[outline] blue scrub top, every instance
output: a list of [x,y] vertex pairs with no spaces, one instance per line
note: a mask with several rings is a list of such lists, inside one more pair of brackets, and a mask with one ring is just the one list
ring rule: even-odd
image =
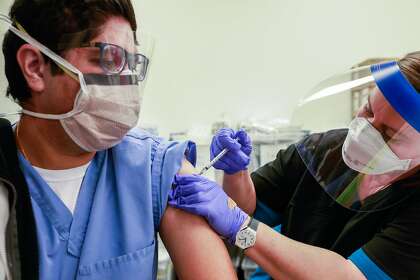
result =
[[134,129],[115,147],[97,153],[88,168],[82,184],[73,215],[60,199],[24,157],[20,153],[19,158],[22,169],[28,184],[37,227],[40,257],[40,279],[155,279],[157,271],[157,242],[156,233],[167,204],[167,196],[172,184],[173,177],[180,168],[185,154],[190,151],[186,157],[195,165],[195,145],[190,142],[180,143],[165,141],[138,129]]

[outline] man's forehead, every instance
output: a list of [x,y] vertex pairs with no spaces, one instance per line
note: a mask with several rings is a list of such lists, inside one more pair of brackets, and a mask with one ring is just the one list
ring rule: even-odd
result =
[[104,30],[95,37],[94,40],[100,40],[106,42],[118,41],[130,43],[134,43],[134,32],[130,30],[126,30],[117,28],[110,28]]
[[58,39],[57,49],[60,50],[68,49],[72,48],[76,48],[84,44],[95,41],[96,42],[100,42],[126,46],[135,45],[136,43],[135,33],[130,29],[114,27],[107,28],[96,28],[88,29],[73,33],[62,34],[59,40]]

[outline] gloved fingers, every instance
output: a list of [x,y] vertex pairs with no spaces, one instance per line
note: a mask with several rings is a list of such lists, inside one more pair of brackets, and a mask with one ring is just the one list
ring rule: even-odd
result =
[[216,134],[216,137],[219,138],[221,136],[226,136],[232,138],[234,137],[235,133],[235,131],[233,129],[226,127],[219,129]]
[[212,187],[207,184],[197,183],[189,183],[191,184],[179,185],[176,189],[175,198],[176,196],[176,198],[189,196],[190,195],[201,192],[206,192],[210,190],[211,190]]
[[210,148],[210,160],[211,160],[219,154],[223,149],[223,148],[214,137],[213,139]]
[[172,201],[169,201],[168,204],[169,205],[175,208],[177,208],[183,210],[192,214],[202,216],[206,218],[207,218],[208,214],[208,210],[205,208],[200,204],[194,205],[184,204],[180,204],[176,202]]
[[242,151],[249,156],[251,154],[252,150],[252,141],[248,134],[247,134],[245,130],[241,129],[235,133],[235,138],[237,138],[242,147],[241,148]]
[[243,151],[246,155],[250,156],[252,152],[252,146],[242,146],[241,151]]
[[234,137],[238,139],[238,140],[241,145],[250,145],[251,143],[251,139],[247,133],[244,129],[240,129],[235,133]]
[[169,190],[168,197],[168,204],[171,201],[177,200],[176,199],[178,195],[178,193],[177,195],[178,190],[176,186],[174,187]]
[[211,209],[211,207],[207,201],[201,201],[203,200],[196,197],[187,198],[182,196],[175,199],[168,200],[168,204],[171,206],[182,209],[202,209]]
[[195,187],[192,187],[192,192],[188,194],[187,193],[183,193],[179,195],[177,199],[180,204],[190,204],[188,205],[197,204],[205,204],[216,200],[225,199],[224,197],[222,188],[221,188],[217,186],[213,186],[212,188],[208,188],[201,190]]
[[241,169],[243,169],[247,167],[250,161],[250,157],[241,150],[237,152],[237,156],[234,159],[236,163],[240,166],[241,166]]
[[177,200],[173,199],[169,199],[167,203],[169,203],[167,204],[173,207],[178,208],[180,207],[178,204]]
[[221,158],[220,160],[216,162],[213,166],[215,169],[224,170],[228,170],[232,167],[225,163]]
[[188,196],[182,196],[177,199],[179,204],[182,205],[192,205],[199,204],[202,206],[207,205],[210,200],[211,202],[211,198],[207,196],[200,192],[199,193],[195,193]]
[[221,188],[216,182],[212,181],[205,177],[199,175],[194,174],[190,175],[176,175],[174,184],[175,186],[171,194],[175,197],[186,196],[194,193],[203,192],[207,192],[214,188]]
[[192,211],[197,209],[196,208],[196,207],[194,208],[190,205],[184,204],[180,204],[178,200],[170,200],[169,202],[168,200],[168,205],[173,207],[176,208],[184,210],[191,213],[195,214],[197,214]]
[[[233,168],[238,168],[235,166],[230,165],[230,162],[232,161],[226,161],[226,159],[230,157],[233,158],[235,157],[235,153],[237,153],[237,151],[229,151],[220,159],[214,164],[214,168],[221,170],[229,170]],[[221,150],[214,146],[211,146],[211,155],[210,159],[212,160]]]
[[232,174],[237,172],[243,168],[243,166],[239,165],[235,158],[231,159],[233,158],[226,157],[228,158],[223,158],[223,163],[229,168],[222,169],[227,173]]
[[248,165],[250,161],[250,157],[245,154],[245,153],[241,151],[237,151],[235,157],[230,157],[222,158],[221,161],[223,160],[224,163],[229,166],[231,170],[234,170],[239,171],[245,169]]
[[200,182],[204,180],[208,180],[208,179],[202,176],[200,176],[196,174],[186,174],[184,175],[176,174],[174,178],[174,182],[173,183],[177,186],[182,185],[189,184],[193,182]]
[[241,146],[235,138],[235,133],[232,129],[228,128],[223,128],[219,130],[219,132],[215,135],[216,139],[215,143],[219,145],[217,146],[222,149],[222,150],[226,148],[230,150],[238,150],[242,147]]

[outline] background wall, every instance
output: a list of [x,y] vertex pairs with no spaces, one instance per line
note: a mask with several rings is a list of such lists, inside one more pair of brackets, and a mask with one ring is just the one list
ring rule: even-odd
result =
[[[190,129],[209,132],[210,124],[217,120],[226,119],[233,123],[246,119],[290,118],[296,104],[316,83],[332,74],[342,71],[370,57],[384,57],[399,56],[420,48],[420,38],[417,34],[416,20],[418,16],[420,4],[417,0],[372,0],[368,1],[360,0],[345,1],[335,0],[215,0],[211,1],[193,0],[134,0],[138,20],[143,30],[154,35],[157,40],[153,60],[153,64],[143,105],[142,124],[155,125],[163,136],[167,136],[169,132]],[[323,109],[338,119],[343,110],[338,104]],[[0,111],[13,110],[2,98],[0,104]],[[1,11],[6,11],[11,1],[1,0],[0,5]],[[313,113],[308,113],[308,118],[314,118]]]

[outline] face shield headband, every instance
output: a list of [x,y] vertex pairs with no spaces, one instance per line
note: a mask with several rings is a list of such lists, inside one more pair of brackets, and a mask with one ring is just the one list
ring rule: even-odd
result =
[[402,73],[396,61],[386,63],[373,65],[371,67],[371,71],[377,85],[387,100],[396,111],[414,128],[420,133],[420,95],[413,86]]

